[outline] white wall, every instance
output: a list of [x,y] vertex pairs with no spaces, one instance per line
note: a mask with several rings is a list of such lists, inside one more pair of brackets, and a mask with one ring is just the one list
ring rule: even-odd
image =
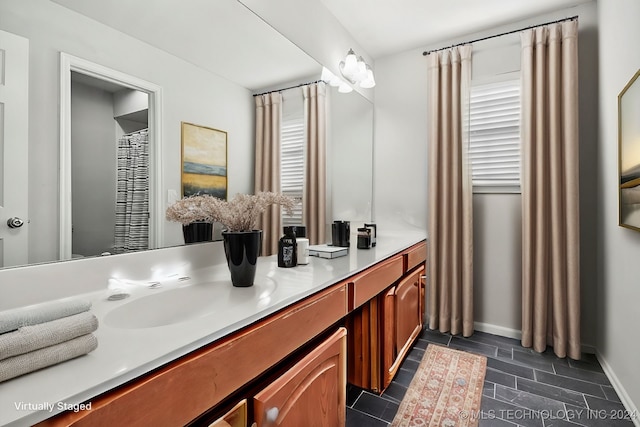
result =
[[80,83],[75,81],[72,85],[71,100],[71,112],[72,116],[71,129],[72,181],[73,194],[72,201],[72,252],[77,255],[90,256],[113,251],[115,223],[116,179],[116,128],[113,116],[114,112],[113,93]]
[[[29,167],[32,174],[29,182],[30,240],[30,263],[58,259],[58,166],[59,54],[62,51],[156,84],[163,88],[163,193],[165,198],[169,189],[180,190],[180,122],[185,121],[228,131],[228,182],[230,195],[240,192],[251,192],[253,188],[253,100],[248,90],[151,46],[46,0],[3,0],[0,4],[0,29],[30,38],[30,86]],[[166,223],[166,245],[182,243],[181,229],[177,223]]]
[[128,89],[123,89],[113,93],[114,103],[114,117],[118,117],[149,109],[148,94],[136,90]]
[[[580,23],[579,43],[580,73],[581,196],[582,318],[582,339],[587,348],[595,346],[596,280],[596,211],[597,198],[595,176],[597,136],[597,69],[596,4],[590,4],[563,10],[474,34],[455,40],[446,40],[423,49],[403,52],[376,60],[375,114],[374,194],[376,220],[391,218],[403,221],[427,229],[427,192],[426,61],[422,51],[575,15],[579,15]],[[517,336],[521,326],[521,319],[520,200],[519,195],[475,194],[474,199],[474,254],[475,316],[480,328],[496,333]],[[517,34],[474,44],[472,79],[480,79],[493,74],[519,70],[519,40]]]
[[345,220],[353,222],[352,227],[362,227],[365,222],[370,222],[372,213],[373,157],[373,104],[356,92],[345,94],[337,92],[337,88],[330,88],[329,103],[329,123],[330,155],[327,156],[327,172],[328,178],[331,182],[332,193],[331,200],[332,204],[331,215],[326,222],[331,223],[335,220]]
[[[350,47],[360,56],[377,72],[374,62],[369,55],[355,40],[340,23],[335,16],[331,14],[321,1],[313,0],[238,0],[321,64],[330,70],[336,75],[340,75],[338,65],[345,57]],[[375,93],[373,89],[354,88],[368,99],[373,101]]]
[[597,321],[598,351],[601,359],[628,409],[636,409],[640,398],[640,373],[637,356],[640,352],[640,335],[637,328],[637,322],[640,299],[640,266],[637,259],[640,249],[640,233],[618,226],[618,181],[617,96],[640,67],[640,51],[637,44],[640,39],[640,28],[637,23],[640,12],[640,3],[636,0],[620,0],[613,2],[602,1],[598,3],[600,68],[600,138],[598,148],[598,187],[599,199],[597,207],[599,217],[598,226],[599,245],[589,249],[597,252],[599,276]]

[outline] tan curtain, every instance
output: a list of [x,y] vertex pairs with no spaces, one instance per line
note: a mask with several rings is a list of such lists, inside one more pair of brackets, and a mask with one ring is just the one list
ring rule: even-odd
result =
[[560,357],[580,358],[579,214],[578,209],[578,94],[577,21],[570,21],[522,32],[522,144],[523,148],[522,171],[523,236],[522,293],[522,345],[542,353],[548,345],[553,346],[555,354]]
[[326,225],[326,125],[326,87],[324,83],[320,83],[303,86],[304,104],[305,112],[307,144],[303,203],[303,221],[307,230],[307,237],[312,245],[325,243],[326,239],[325,231]]
[[[280,154],[282,102],[281,94],[277,92],[255,96],[256,110],[256,134],[255,175],[254,189],[256,193],[260,191],[267,191],[280,192],[280,165],[281,154]],[[267,256],[278,252],[278,241],[282,230],[280,206],[274,205],[264,212],[260,219],[258,227],[263,230],[262,255]]]
[[429,211],[428,231],[429,257],[429,328],[469,337],[473,332],[473,263],[472,218],[472,185],[467,157],[468,139],[468,103],[471,74],[471,45],[428,54],[428,189]]

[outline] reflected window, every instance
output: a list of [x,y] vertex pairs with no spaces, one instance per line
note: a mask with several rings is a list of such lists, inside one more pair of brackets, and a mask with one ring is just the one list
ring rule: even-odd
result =
[[[281,134],[281,193],[301,201],[303,196],[304,176],[305,144],[304,119],[304,111],[301,96],[296,97],[290,96],[284,99],[282,111]],[[282,215],[283,226],[298,225],[302,224],[302,203],[298,203],[295,208],[292,215]]]

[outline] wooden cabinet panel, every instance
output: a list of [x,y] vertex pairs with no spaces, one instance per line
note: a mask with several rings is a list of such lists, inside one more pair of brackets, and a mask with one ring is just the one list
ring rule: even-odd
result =
[[424,273],[424,268],[419,268],[399,282],[396,286],[385,295],[383,318],[384,325],[383,352],[383,366],[385,370],[384,389],[388,386],[397,372],[403,359],[409,351],[413,342],[419,335],[422,329],[422,305],[420,301],[422,294],[421,277]]
[[91,410],[64,413],[45,421],[40,425],[109,426],[118,425],[137,426],[160,425],[184,425],[214,406],[245,384],[254,379],[345,316],[347,312],[347,301],[346,284],[335,286],[281,311],[254,325],[181,358],[156,371],[93,400]]
[[254,416],[258,427],[276,426],[289,427],[307,426],[330,427],[344,426],[346,413],[346,330],[341,328],[312,351],[283,375],[254,397]]
[[374,298],[364,304],[358,309],[350,314],[346,321],[346,325],[348,329],[347,343],[347,378],[348,382],[359,387],[375,391],[381,390],[381,358],[377,350],[380,346],[379,339],[381,335],[379,331],[380,326],[377,321],[379,310],[378,298]]
[[408,249],[405,253],[406,260],[405,273],[411,270],[417,266],[425,262],[427,255],[427,247],[426,242],[422,242],[415,245]]
[[351,286],[352,302],[350,305],[350,311],[361,306],[361,305],[375,297],[403,276],[403,257],[399,255],[391,258],[355,276],[349,281]]
[[243,399],[234,407],[228,412],[220,418],[209,425],[208,427],[248,427],[248,421],[247,400]]
[[401,349],[415,334],[417,328],[421,326],[421,320],[419,303],[420,295],[420,276],[424,269],[421,269],[401,281],[396,288],[395,296],[396,310],[395,314],[396,320],[396,333],[395,340],[397,349]]
[[387,387],[413,342],[420,332],[423,324],[424,290],[420,276],[424,274],[424,265],[427,249],[426,242],[422,241],[401,253],[349,280],[351,312],[347,318],[346,325],[349,331],[348,338],[348,381],[356,386],[377,392],[381,392]]

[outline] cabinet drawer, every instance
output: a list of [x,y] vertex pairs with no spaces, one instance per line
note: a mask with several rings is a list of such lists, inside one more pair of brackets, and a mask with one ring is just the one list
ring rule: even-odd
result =
[[402,256],[395,256],[353,277],[349,282],[351,289],[351,298],[350,310],[357,308],[377,295],[393,284],[403,276],[403,260]]
[[404,255],[406,259],[406,263],[405,272],[410,270],[426,261],[427,253],[427,247],[426,242],[422,242],[416,245],[415,245],[407,250]]
[[342,284],[331,288],[283,310],[255,324],[173,362],[157,371],[92,400],[92,410],[64,413],[43,422],[42,425],[107,426],[119,425],[136,426],[159,425],[184,425],[214,406],[242,386],[255,378],[332,325],[347,314],[347,300],[346,285]]

